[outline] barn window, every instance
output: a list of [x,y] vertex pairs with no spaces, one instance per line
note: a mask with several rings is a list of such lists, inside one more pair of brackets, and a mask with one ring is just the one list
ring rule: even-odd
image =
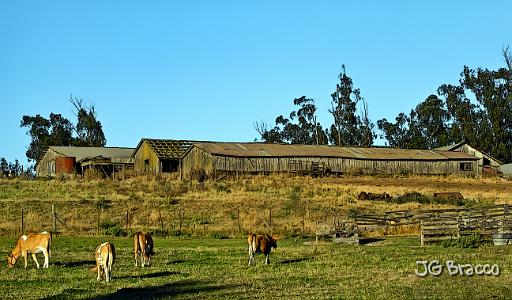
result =
[[472,171],[473,169],[473,164],[470,162],[463,162],[461,163],[460,164],[460,171]]

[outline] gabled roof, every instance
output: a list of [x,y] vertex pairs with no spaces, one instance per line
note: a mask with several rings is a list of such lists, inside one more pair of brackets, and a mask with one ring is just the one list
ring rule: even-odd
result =
[[458,148],[467,143],[466,141],[461,141],[461,142],[453,144],[440,147],[434,148],[433,150],[449,151],[453,151],[453,150]]
[[471,145],[466,141],[465,140],[458,143],[441,147],[435,148],[434,149],[434,150],[453,151],[463,146],[463,145],[467,145],[476,150],[480,152],[485,158],[496,161],[497,163],[502,164],[502,162],[481,150]]
[[133,152],[131,157],[134,157],[136,153],[141,146],[144,142],[154,151],[158,158],[163,159],[180,159],[188,150],[192,145],[193,141],[187,140],[160,139],[155,139],[143,138],[139,143]]
[[207,142],[194,142],[193,146],[215,155],[238,157],[327,157],[344,158],[368,160],[430,160],[435,161],[458,160],[478,160],[478,158],[462,152],[458,152],[434,150],[401,149],[393,148],[383,148],[379,147],[373,148],[342,147],[321,145],[281,144],[259,143],[241,143]]
[[110,147],[86,147],[64,146],[51,146],[48,148],[54,151],[63,156],[70,157],[75,157],[77,162],[85,158],[90,157],[96,157],[111,158],[115,157],[120,158],[126,157],[127,158],[131,157],[134,148]]

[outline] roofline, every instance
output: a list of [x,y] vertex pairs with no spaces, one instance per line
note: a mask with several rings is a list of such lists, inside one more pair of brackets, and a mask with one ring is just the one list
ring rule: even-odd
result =
[[[480,159],[476,157],[465,153],[469,157],[465,158],[454,158],[445,156],[445,158],[433,159],[424,159],[404,158],[400,159],[396,158],[369,158],[351,157],[343,156],[321,155],[317,155],[313,156],[309,155],[279,155],[257,156],[250,156],[227,154],[219,154],[210,152],[205,149],[194,143],[193,143],[191,147],[186,151],[180,159],[184,157],[195,147],[212,155],[219,156],[229,157],[246,158],[286,158],[301,157],[305,158],[310,157],[333,158],[338,158],[358,160],[366,160],[389,161],[469,161],[476,161]],[[434,150],[414,149],[410,149],[390,148],[388,149],[407,150],[413,150],[432,151],[439,154],[443,155],[442,151],[443,152],[450,152],[448,151]],[[317,146],[319,145],[292,144],[280,144],[283,145],[294,145]],[[372,149],[371,148],[359,147],[344,147],[349,148]],[[265,143],[249,142],[252,144],[269,144]],[[321,145],[319,146],[336,147],[338,146]],[[207,142],[210,143],[217,143],[215,142]],[[233,143],[231,142],[224,142],[227,143]],[[249,144],[247,143],[240,143],[243,144]]]

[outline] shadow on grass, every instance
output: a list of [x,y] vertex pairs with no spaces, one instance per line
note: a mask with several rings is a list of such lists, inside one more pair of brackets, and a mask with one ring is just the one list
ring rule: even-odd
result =
[[167,265],[176,264],[187,262],[184,260],[175,260],[173,261],[169,261],[168,260]]
[[90,266],[91,268],[95,266],[96,264],[97,263],[93,260],[81,260],[83,261],[79,261],[61,262],[57,261],[51,264],[51,265],[59,267],[75,267]]
[[201,293],[201,297],[205,297],[204,293],[213,292],[225,289],[238,287],[235,285],[213,285],[209,283],[195,280],[183,280],[158,286],[154,286],[135,288],[123,288],[111,294],[90,298],[88,299],[101,299],[99,300],[108,299],[158,299],[167,298],[175,296],[179,296],[181,297],[192,294]]
[[385,240],[382,238],[363,238],[365,239],[360,239],[359,241],[360,245],[365,245],[378,242],[383,241]]
[[311,257],[304,257],[300,258],[287,259],[280,261],[280,264],[287,264],[296,263],[309,260],[313,258]]
[[144,274],[139,276],[137,275],[129,276],[131,275],[123,276],[113,276],[113,280],[117,279],[136,278],[155,278],[168,276],[173,275],[177,275],[181,273],[177,272],[163,271],[165,272],[160,272]]

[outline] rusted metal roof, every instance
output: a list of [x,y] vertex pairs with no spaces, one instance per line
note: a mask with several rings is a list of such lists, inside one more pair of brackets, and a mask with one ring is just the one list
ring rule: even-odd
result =
[[92,157],[115,158],[127,158],[131,157],[134,148],[107,147],[85,147],[63,146],[51,146],[48,148],[62,155],[68,157],[75,157],[77,162],[85,158]]
[[324,157],[347,158],[365,160],[429,160],[433,161],[454,160],[478,160],[478,158],[462,152],[457,152],[434,150],[400,149],[394,148],[383,148],[377,147],[373,148],[341,147],[321,145],[303,145],[295,144],[291,145],[285,144],[253,143],[238,143],[216,142],[194,142],[193,146],[215,155],[238,157]]

